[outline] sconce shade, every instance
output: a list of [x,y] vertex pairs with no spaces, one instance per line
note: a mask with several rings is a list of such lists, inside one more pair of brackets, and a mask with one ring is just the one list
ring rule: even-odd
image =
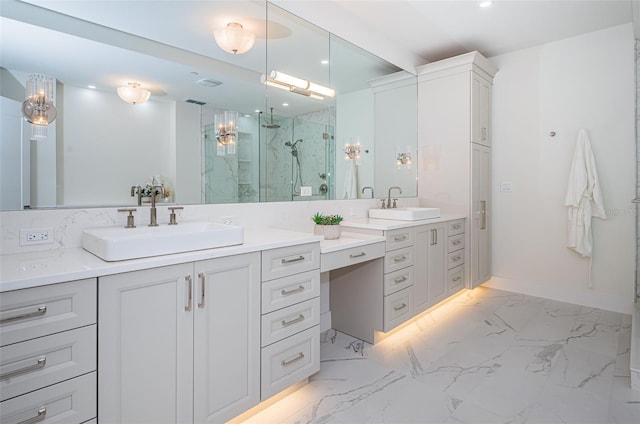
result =
[[32,137],[37,139],[40,138],[47,138],[47,126],[56,119],[57,113],[56,109],[53,103],[53,94],[54,78],[41,74],[29,74],[26,86],[26,92],[27,98],[23,103],[21,108],[23,116],[28,123],[32,124]]
[[248,52],[254,46],[255,40],[255,34],[243,28],[241,24],[235,22],[231,22],[225,27],[214,31],[214,37],[216,42],[220,48],[229,53],[236,54],[242,54]]
[[128,86],[118,87],[117,92],[118,96],[124,101],[131,104],[141,104],[147,102],[150,96],[150,91],[146,89],[140,87],[140,83],[130,82]]

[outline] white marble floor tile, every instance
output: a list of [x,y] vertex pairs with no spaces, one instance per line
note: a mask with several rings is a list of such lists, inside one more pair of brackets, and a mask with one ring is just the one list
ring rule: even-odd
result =
[[334,330],[323,333],[321,343],[321,371],[311,377],[309,384],[249,419],[248,424],[306,423],[310,424],[491,423],[595,423],[640,424],[640,393],[630,390],[629,368],[630,316],[482,287],[463,293],[374,346]]

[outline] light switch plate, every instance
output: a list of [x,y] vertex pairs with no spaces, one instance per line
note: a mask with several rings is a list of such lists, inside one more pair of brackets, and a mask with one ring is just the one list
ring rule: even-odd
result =
[[500,191],[503,192],[512,192],[513,190],[513,183],[511,182],[501,182],[500,187]]
[[301,196],[312,196],[312,187],[310,186],[303,186],[300,188]]

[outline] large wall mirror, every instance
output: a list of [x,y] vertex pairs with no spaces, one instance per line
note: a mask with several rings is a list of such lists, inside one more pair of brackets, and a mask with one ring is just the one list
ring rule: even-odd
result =
[[[0,132],[0,210],[59,207],[121,206],[136,204],[131,187],[159,181],[167,187],[164,201],[184,204],[205,203],[229,203],[384,197],[389,186],[401,185],[404,196],[416,196],[417,96],[415,76],[265,1],[168,1],[158,2],[128,1],[125,15],[117,3],[106,1],[30,1],[4,0],[0,15],[0,77],[2,128]],[[54,101],[58,117],[47,126],[47,136],[35,138],[32,125],[21,118],[26,82],[32,72],[55,78]],[[241,54],[226,53],[215,41],[214,31],[236,21],[256,37],[251,50]],[[151,92],[148,102],[129,105],[115,91],[134,82]]]

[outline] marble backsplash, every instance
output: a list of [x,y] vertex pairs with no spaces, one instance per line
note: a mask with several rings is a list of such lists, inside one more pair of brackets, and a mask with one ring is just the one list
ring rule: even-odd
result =
[[[82,232],[85,228],[109,226],[126,226],[126,214],[117,212],[116,206],[111,208],[56,209],[0,212],[0,232],[1,238],[0,251],[1,255],[68,248],[81,247]],[[332,200],[209,205],[185,205],[184,210],[176,211],[178,223],[199,221],[222,222],[223,217],[231,217],[234,224],[247,228],[272,227],[312,233],[314,225],[311,218],[316,212],[341,214],[346,220],[365,217],[369,208],[378,207],[378,201],[374,199]],[[54,234],[54,243],[30,246],[20,246],[20,229],[52,229]],[[150,206],[140,206],[135,214],[136,226],[147,226],[150,220]],[[157,209],[157,217],[159,225],[166,225],[169,221],[169,204],[162,203]],[[400,206],[418,206],[418,198],[400,199]]]

